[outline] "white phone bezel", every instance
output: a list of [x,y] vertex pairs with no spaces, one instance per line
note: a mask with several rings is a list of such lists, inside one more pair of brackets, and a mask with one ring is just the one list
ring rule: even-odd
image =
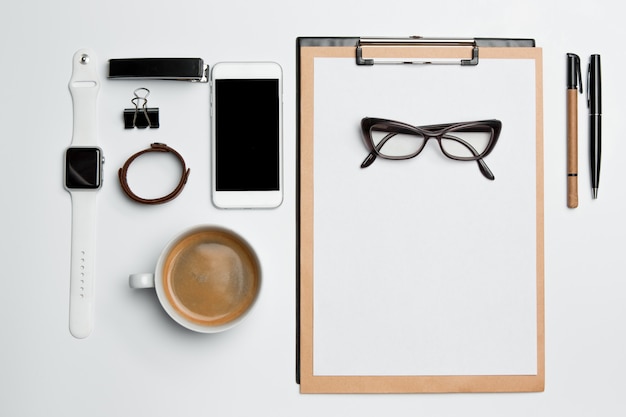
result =
[[[222,62],[214,65],[211,72],[211,167],[212,201],[217,208],[274,208],[280,206],[283,200],[283,112],[282,97],[283,93],[282,80],[282,68],[276,62]],[[215,81],[219,79],[267,79],[269,78],[279,80],[279,160],[279,189],[264,191],[218,191],[216,185],[216,142],[215,134],[216,130],[215,109]]]

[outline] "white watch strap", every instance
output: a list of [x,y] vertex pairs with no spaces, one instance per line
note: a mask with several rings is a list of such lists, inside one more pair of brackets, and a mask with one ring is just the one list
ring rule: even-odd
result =
[[[95,267],[96,235],[96,190],[70,190],[72,201],[72,217],[69,324],[70,332],[75,338],[85,338],[91,333],[93,326]],[[100,87],[100,83],[97,72],[97,58],[93,51],[86,49],[81,49],[73,55],[72,75],[69,84],[73,105],[73,125],[72,146],[97,146],[97,98]]]
[[77,338],[85,338],[91,333],[93,326],[94,289],[96,234],[96,225],[95,221],[96,207],[96,193],[92,191],[75,191],[71,193],[72,203],[71,265],[70,274],[70,317],[69,326],[71,334]]
[[100,87],[100,83],[97,72],[97,57],[93,52],[87,49],[81,49],[74,54],[73,60],[72,75],[69,84],[69,89],[72,97],[73,105],[73,128],[72,145],[76,146],[87,145],[95,146],[97,142],[97,114],[96,110],[97,102],[97,97]]

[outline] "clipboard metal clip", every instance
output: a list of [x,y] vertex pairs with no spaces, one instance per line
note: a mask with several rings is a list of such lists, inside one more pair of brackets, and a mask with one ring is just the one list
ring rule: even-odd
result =
[[[411,64],[426,65],[430,64],[447,65],[476,66],[479,62],[478,53],[478,46],[475,39],[432,38],[426,38],[419,36],[413,36],[406,38],[360,38],[357,43],[356,50],[356,65],[392,64]],[[442,47],[440,46],[467,47],[471,48],[471,59],[445,58],[422,59],[416,60],[411,58],[407,59],[392,58],[388,57],[375,58],[363,58],[363,47],[403,48],[410,47],[422,47],[420,46]]]

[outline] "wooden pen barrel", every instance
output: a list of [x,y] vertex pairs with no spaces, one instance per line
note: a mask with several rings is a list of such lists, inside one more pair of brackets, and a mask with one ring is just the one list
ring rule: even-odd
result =
[[568,89],[567,92],[567,176],[567,206],[570,208],[576,208],[578,205],[578,131],[578,120],[577,89]]

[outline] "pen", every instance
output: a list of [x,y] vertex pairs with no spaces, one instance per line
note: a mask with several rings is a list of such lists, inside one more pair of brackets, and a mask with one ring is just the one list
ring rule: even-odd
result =
[[601,72],[600,55],[594,53],[590,58],[588,74],[588,88],[587,92],[588,96],[589,118],[590,152],[591,185],[593,198],[597,198],[600,172],[601,152],[601,121],[602,117],[601,92]]
[[582,94],[582,82],[579,56],[569,52],[567,55],[567,206],[575,209],[578,205],[578,97],[577,97],[579,87]]

